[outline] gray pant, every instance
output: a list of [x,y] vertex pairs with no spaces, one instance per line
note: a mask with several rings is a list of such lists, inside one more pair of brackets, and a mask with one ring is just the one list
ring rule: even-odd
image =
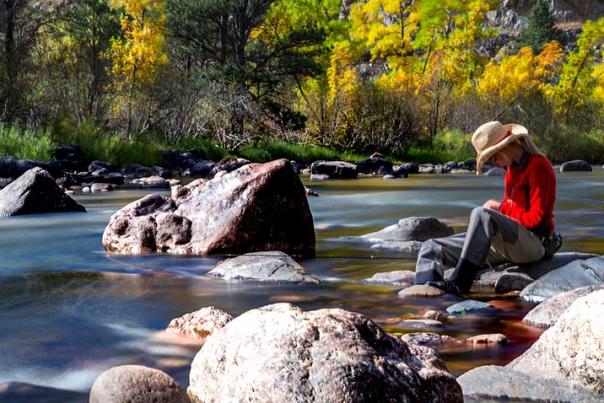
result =
[[472,210],[467,232],[444,238],[430,239],[423,243],[418,256],[416,267],[416,284],[423,284],[429,281],[438,281],[443,279],[445,269],[454,266],[462,259],[466,260],[478,266],[482,266],[486,263],[490,265],[494,265],[505,262],[526,263],[538,261],[543,257],[545,251],[541,241],[536,235],[514,220],[494,210],[478,207]]

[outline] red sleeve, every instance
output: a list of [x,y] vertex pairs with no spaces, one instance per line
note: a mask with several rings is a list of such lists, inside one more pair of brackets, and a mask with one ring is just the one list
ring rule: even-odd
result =
[[511,173],[509,167],[506,171],[506,175],[504,181],[504,196],[502,200],[500,202],[500,206],[499,210],[502,214],[507,215],[506,210],[506,206],[509,202],[507,201],[510,200],[510,190],[511,186],[509,186],[509,185],[511,181]]
[[555,200],[555,189],[556,183],[555,174],[551,166],[544,158],[542,162],[531,164],[529,173],[529,201],[530,209],[526,210],[514,202],[506,196],[502,202],[501,211],[502,213],[519,222],[525,227],[529,229],[537,227],[542,221],[545,216],[553,211],[553,204]]

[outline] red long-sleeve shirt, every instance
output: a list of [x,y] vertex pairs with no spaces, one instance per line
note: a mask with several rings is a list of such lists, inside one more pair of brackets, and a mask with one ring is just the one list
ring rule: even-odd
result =
[[527,153],[519,163],[508,168],[505,179],[505,193],[501,203],[500,212],[516,221],[539,236],[550,236],[554,229],[553,213],[556,194],[556,176],[550,163],[546,157]]

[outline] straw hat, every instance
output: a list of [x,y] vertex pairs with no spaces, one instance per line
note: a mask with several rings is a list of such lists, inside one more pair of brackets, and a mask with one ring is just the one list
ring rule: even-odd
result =
[[491,121],[480,126],[474,133],[471,140],[473,145],[477,152],[477,174],[481,173],[483,165],[495,154],[510,144],[523,137],[528,137],[528,129],[518,124],[508,124],[504,125],[497,121]]

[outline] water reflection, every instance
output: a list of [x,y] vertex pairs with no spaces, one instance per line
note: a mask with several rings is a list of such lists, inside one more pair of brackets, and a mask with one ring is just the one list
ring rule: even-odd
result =
[[[173,318],[207,305],[213,305],[235,315],[252,308],[275,302],[292,302],[306,309],[340,307],[365,313],[394,333],[402,334],[411,330],[392,326],[401,318],[421,315],[428,309],[443,309],[455,301],[446,298],[434,300],[398,299],[395,287],[366,285],[357,281],[378,272],[413,268],[415,261],[368,249],[366,243],[341,242],[341,237],[358,235],[374,231],[409,216],[437,216],[461,231],[466,224],[469,210],[487,199],[501,197],[503,178],[480,178],[472,176],[422,176],[403,180],[386,181],[379,179],[307,183],[321,195],[310,200],[317,227],[317,258],[300,262],[313,274],[324,281],[319,286],[272,285],[229,283],[201,276],[215,265],[219,258],[193,258],[153,255],[138,257],[107,256],[102,250],[100,239],[111,214],[126,203],[142,196],[142,191],[124,191],[78,198],[88,208],[89,214],[58,214],[0,219],[0,383],[17,382],[33,384],[55,389],[33,388],[21,385],[0,386],[0,400],[14,401],[36,399],[45,401],[86,400],[86,393],[98,373],[112,366],[126,363],[147,365],[163,369],[172,375],[184,386],[188,383],[188,365],[196,351],[195,347],[168,344],[155,336]],[[560,176],[555,221],[565,237],[564,250],[604,253],[602,208],[604,177],[600,169],[590,174]],[[496,348],[443,354],[450,368],[456,375],[481,364],[506,363],[524,351],[540,333],[518,321],[531,306],[503,298],[497,301],[503,311],[486,317],[466,317],[452,323],[445,329],[447,334],[460,337],[497,332],[506,334],[512,342]]]

